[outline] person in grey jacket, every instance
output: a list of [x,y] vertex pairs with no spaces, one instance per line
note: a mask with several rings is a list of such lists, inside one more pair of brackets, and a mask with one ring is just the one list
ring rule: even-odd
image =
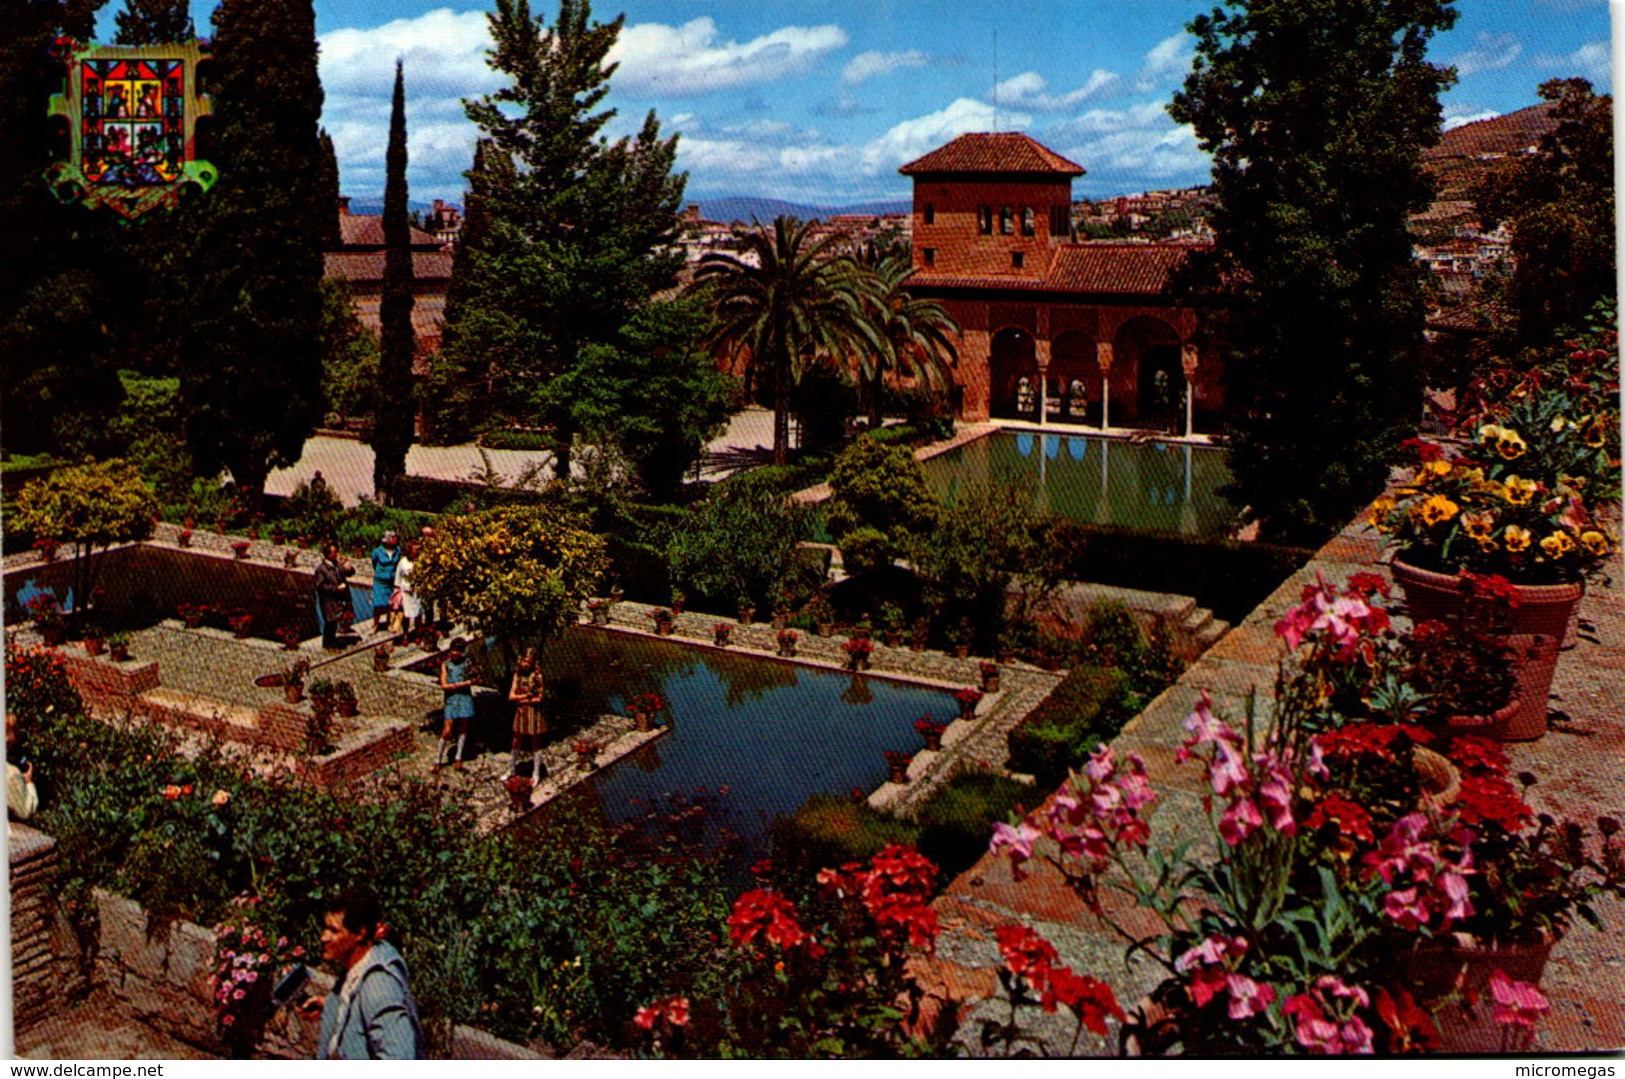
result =
[[377,899],[366,888],[356,887],[343,892],[329,902],[321,937],[323,960],[334,966],[338,980],[322,1007],[317,1059],[424,1059],[423,1037],[404,959],[390,943],[379,938],[380,915]]

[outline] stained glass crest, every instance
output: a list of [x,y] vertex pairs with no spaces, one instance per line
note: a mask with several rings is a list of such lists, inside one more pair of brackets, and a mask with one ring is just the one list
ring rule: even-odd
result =
[[184,43],[147,46],[78,46],[70,42],[58,43],[67,71],[63,93],[52,96],[50,113],[67,120],[69,157],[48,168],[45,178],[58,198],[93,208],[105,207],[130,220],[155,208],[175,206],[188,184],[203,192],[214,184],[218,170],[196,156],[197,121],[211,113],[209,99],[198,91],[198,65],[208,57],[196,39]]

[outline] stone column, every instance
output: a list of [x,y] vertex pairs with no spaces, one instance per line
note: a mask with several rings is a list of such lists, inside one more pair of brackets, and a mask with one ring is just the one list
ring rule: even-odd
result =
[[1047,373],[1051,358],[1050,343],[1047,337],[1035,337],[1034,342],[1039,385],[1038,404],[1038,422],[1041,426],[1047,424],[1048,400],[1048,378]]
[[1182,342],[1181,353],[1181,360],[1185,383],[1185,437],[1191,437],[1193,433],[1194,399],[1194,379],[1198,367],[1199,353],[1198,347],[1193,341]]
[[1109,427],[1109,376],[1114,357],[1112,342],[1097,342],[1097,365],[1101,373],[1102,381],[1102,421],[1101,426],[1103,430]]

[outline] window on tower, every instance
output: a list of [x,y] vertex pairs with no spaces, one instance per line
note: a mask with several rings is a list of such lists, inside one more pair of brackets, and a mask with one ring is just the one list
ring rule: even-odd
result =
[[1022,211],[1022,235],[1030,237],[1035,235],[1035,215],[1034,210],[1030,207],[1024,207]]
[[1000,233],[1004,235],[1009,235],[1013,233],[1013,213],[1011,207],[1005,206],[1000,209]]
[[935,216],[934,211],[934,204],[926,203],[923,209],[923,223],[926,225],[933,225]]
[[978,208],[978,222],[979,232],[984,235],[988,235],[992,233],[993,218],[993,212],[990,206],[983,205]]

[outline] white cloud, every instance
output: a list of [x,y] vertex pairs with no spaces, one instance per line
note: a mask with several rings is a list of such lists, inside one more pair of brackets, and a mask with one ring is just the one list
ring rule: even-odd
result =
[[1165,103],[1152,101],[1119,110],[1093,109],[1059,125],[1054,129],[1060,137],[1071,138],[1153,128],[1167,128],[1173,121],[1167,116]]
[[1607,88],[1612,83],[1612,56],[1610,43],[1604,40],[1587,43],[1571,53],[1564,56],[1543,55],[1536,57],[1536,63],[1543,68],[1571,76],[1577,75],[1588,79],[1600,88]]
[[1147,52],[1140,70],[1135,79],[1135,89],[1144,92],[1181,78],[1189,71],[1194,54],[1192,39],[1183,32],[1164,39]]
[[978,131],[1024,129],[1032,123],[1031,115],[1000,108],[996,111],[989,103],[960,97],[941,110],[897,124],[862,148],[860,158],[865,171],[874,174],[890,171],[962,134]]
[[1187,126],[1173,126],[1162,129],[1147,129],[1120,131],[1094,140],[1066,147],[1061,153],[1085,166],[1096,183],[1111,189],[1122,190],[1127,186],[1139,186],[1143,179],[1167,181],[1180,184],[1205,182],[1212,161],[1199,150],[1193,130]]
[[1466,114],[1446,115],[1442,122],[1442,129],[1448,131],[1472,123],[1495,118],[1502,114],[1494,110],[1485,110]]
[[702,16],[677,27],[656,23],[644,23],[625,27],[608,58],[621,65],[614,78],[617,91],[634,96],[657,93],[665,98],[691,96],[780,80],[806,73],[828,54],[848,44],[848,34],[838,26],[785,27],[742,44],[721,39],[714,19]]
[[1119,75],[1097,68],[1084,85],[1064,94],[1054,95],[1047,93],[1047,81],[1035,71],[1024,72],[995,85],[990,97],[1001,106],[1012,106],[1044,112],[1070,109],[1085,101],[1108,93],[1116,89],[1122,81]]
[[929,62],[926,54],[918,50],[910,50],[902,52],[865,51],[852,58],[844,67],[842,77],[845,83],[854,84],[901,69],[924,67]]
[[1458,55],[1452,62],[1461,76],[1465,77],[1481,73],[1499,70],[1510,66],[1522,53],[1522,45],[1512,33],[1493,34],[1481,32],[1477,35],[1474,47]]

